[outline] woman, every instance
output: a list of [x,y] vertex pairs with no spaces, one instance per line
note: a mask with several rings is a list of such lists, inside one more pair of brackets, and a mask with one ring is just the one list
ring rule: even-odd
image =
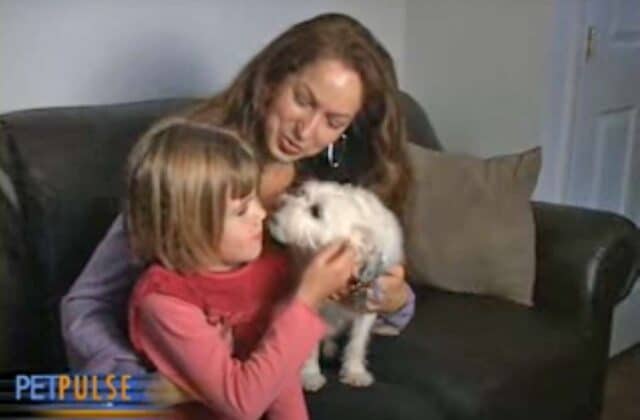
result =
[[[250,142],[258,154],[262,172],[259,194],[267,209],[272,208],[278,197],[295,179],[310,176],[362,184],[373,190],[390,208],[400,215],[410,179],[405,150],[406,134],[397,99],[398,86],[391,58],[370,32],[354,19],[343,15],[327,14],[297,24],[276,38],[251,60],[226,90],[185,113],[185,118],[235,129]],[[121,217],[118,217],[61,304],[63,332],[72,369],[93,372],[122,372],[134,374],[145,373],[144,367],[130,346],[125,333],[126,303],[135,280],[143,269],[132,257]],[[413,295],[406,283],[403,266],[398,266],[377,280],[377,299],[370,299],[370,308],[382,313],[380,331],[384,331],[386,323],[401,329],[413,315]],[[350,291],[344,290],[334,298],[345,296]]]

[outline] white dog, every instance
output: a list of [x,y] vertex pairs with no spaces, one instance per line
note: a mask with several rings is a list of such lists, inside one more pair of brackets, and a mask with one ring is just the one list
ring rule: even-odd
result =
[[[285,244],[291,245],[298,254],[310,257],[315,251],[336,239],[348,238],[357,252],[359,264],[359,282],[371,282],[393,265],[400,263],[403,259],[403,243],[401,227],[393,213],[383,205],[373,193],[363,188],[331,182],[308,181],[291,193],[284,195],[282,205],[269,220],[269,228],[275,239]],[[321,308],[321,313],[329,325],[329,331],[323,342],[323,354],[328,357],[335,355],[337,350],[334,337],[351,325],[349,340],[343,353],[340,381],[356,387],[370,386],[374,380],[373,375],[366,369],[366,351],[372,328],[377,314],[363,310],[366,295],[350,304],[329,302]],[[308,391],[317,391],[327,382],[319,366],[319,349],[316,349],[303,367],[302,376],[303,388]],[[374,288],[370,288],[367,295],[371,296]]]

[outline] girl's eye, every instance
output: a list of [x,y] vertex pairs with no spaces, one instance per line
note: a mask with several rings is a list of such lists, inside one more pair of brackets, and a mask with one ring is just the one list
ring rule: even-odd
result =
[[243,216],[247,213],[248,209],[248,205],[247,204],[243,204],[238,210],[237,208],[236,215],[239,216]]

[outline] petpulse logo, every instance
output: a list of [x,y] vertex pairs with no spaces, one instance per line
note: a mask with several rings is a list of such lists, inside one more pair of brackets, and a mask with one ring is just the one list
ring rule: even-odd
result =
[[158,398],[153,374],[136,375],[120,374],[104,374],[96,375],[71,372],[67,373],[16,374],[6,379],[0,378],[0,417],[21,418],[47,417],[66,418],[158,418],[170,416],[171,411],[168,405]]
[[129,381],[132,375],[120,375],[110,374],[105,376],[99,375],[64,375],[17,375],[15,379],[15,401],[27,400],[32,401],[62,402],[75,401],[80,402],[131,401]]

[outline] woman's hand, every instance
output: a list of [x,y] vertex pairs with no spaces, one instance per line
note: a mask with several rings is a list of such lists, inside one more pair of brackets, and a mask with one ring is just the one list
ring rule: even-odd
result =
[[147,390],[147,397],[155,404],[165,406],[170,406],[195,400],[191,396],[187,394],[175,385],[168,379],[160,373],[158,372],[153,374]]
[[398,311],[406,304],[409,297],[409,287],[405,279],[405,269],[403,265],[399,264],[392,267],[384,274],[375,279],[367,291],[367,301],[366,306],[368,310],[381,313],[392,313]]
[[330,299],[334,301],[342,302],[348,305],[353,294],[362,289],[366,289],[367,295],[367,299],[365,305],[366,310],[381,313],[393,313],[401,309],[406,304],[410,294],[408,285],[405,280],[405,270],[403,265],[399,264],[390,268],[388,272],[380,276],[369,284],[359,283],[354,276],[347,285],[330,295]]

